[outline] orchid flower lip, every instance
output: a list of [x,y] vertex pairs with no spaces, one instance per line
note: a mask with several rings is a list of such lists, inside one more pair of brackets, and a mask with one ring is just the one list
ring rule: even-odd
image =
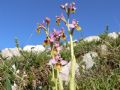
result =
[[59,60],[51,59],[50,58],[49,63],[54,65],[58,63],[61,63],[61,65],[66,65],[68,62],[62,59],[63,60]]

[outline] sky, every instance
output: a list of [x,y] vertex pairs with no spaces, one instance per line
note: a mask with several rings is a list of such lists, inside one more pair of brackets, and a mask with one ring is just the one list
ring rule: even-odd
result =
[[[82,31],[78,32],[76,31],[74,34],[74,39],[79,39],[85,37],[94,35],[98,35],[104,32],[106,24],[107,25],[109,25],[109,32],[120,32],[120,0],[0,0],[0,50],[6,48],[11,48],[15,47],[15,38],[18,38],[20,46],[23,47],[26,45],[35,45],[42,44],[43,40],[45,39],[45,35],[43,30],[39,36],[36,32],[37,24],[42,22],[45,18],[46,16],[51,18],[50,28],[51,30],[55,28],[60,29],[60,27],[65,27],[63,26],[57,27],[55,23],[55,16],[60,15],[61,15],[62,12],[65,16],[65,12],[58,6],[67,2],[69,3],[75,1],[77,9],[75,14],[71,16],[71,20],[74,19],[78,20],[80,25],[82,29]],[[69,38],[67,35],[67,39],[69,40]]]

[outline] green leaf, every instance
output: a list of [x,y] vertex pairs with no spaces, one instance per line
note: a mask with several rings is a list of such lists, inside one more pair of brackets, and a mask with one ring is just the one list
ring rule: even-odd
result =
[[55,78],[57,78],[57,70],[55,68],[54,71]]
[[6,90],[12,90],[11,83],[9,79],[7,77],[6,79],[5,86]]

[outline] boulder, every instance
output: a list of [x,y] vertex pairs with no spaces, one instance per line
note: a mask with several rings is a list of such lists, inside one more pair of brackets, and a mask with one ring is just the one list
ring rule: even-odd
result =
[[82,40],[86,42],[99,41],[100,39],[100,37],[98,36],[90,36],[85,38]]
[[1,53],[3,57],[7,57],[10,58],[14,56],[20,56],[20,52],[19,52],[18,48],[6,48],[2,50]]
[[94,58],[98,56],[99,55],[95,52],[89,52],[85,54],[84,53],[83,60],[83,61],[85,64],[86,69],[89,69],[93,67],[91,66],[93,66],[95,62],[94,63]]
[[[68,81],[70,68],[71,64],[71,62],[69,62],[69,63],[62,67],[61,71],[60,72],[59,77],[64,81]],[[79,66],[76,62],[76,68],[75,66],[76,70],[75,68],[76,76],[80,75],[79,74]]]
[[31,52],[31,51],[35,53],[36,51],[37,53],[45,51],[45,47],[42,45],[26,45],[23,49],[24,51]]
[[102,45],[100,45],[100,51],[102,55],[106,55],[108,50],[107,46],[104,44]]
[[113,33],[109,33],[108,36],[109,37],[113,38],[114,39],[118,38],[119,35],[115,32],[111,32]]

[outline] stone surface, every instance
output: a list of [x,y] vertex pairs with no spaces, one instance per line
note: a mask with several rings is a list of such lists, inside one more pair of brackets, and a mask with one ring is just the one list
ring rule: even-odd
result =
[[14,56],[20,56],[20,52],[19,52],[18,48],[6,48],[2,50],[1,53],[3,57],[7,57],[10,58]]
[[90,36],[85,38],[82,40],[88,42],[95,41],[99,41],[100,39],[100,37],[98,36]]
[[[59,77],[64,81],[68,81],[69,74],[71,63],[70,61],[69,63],[62,67],[61,71],[60,72],[60,76]],[[79,66],[76,62],[76,68],[75,66],[76,70],[76,74],[79,75]]]
[[104,44],[100,46],[100,50],[102,55],[106,55],[108,50],[106,44],[105,46]]
[[83,62],[85,62],[86,69],[90,69],[94,64],[94,59],[92,59],[98,56],[99,55],[95,52],[90,52],[85,54],[84,54],[83,58]]
[[120,32],[117,33],[120,35]]
[[14,81],[14,85],[12,85],[12,90],[17,90],[17,85]]
[[37,53],[45,51],[45,47],[42,46],[44,45],[26,45],[23,49],[24,51],[31,52],[32,51],[33,52],[37,52]]
[[[1,51],[1,53],[3,57],[8,57],[8,59],[9,59],[14,56],[20,56],[20,52],[19,52],[18,48],[14,47],[16,48],[6,48]],[[30,51],[34,52],[32,53],[37,52],[37,53],[45,51],[45,47],[42,46],[44,45],[28,45],[24,47],[23,50],[28,52],[32,52]],[[20,50],[22,49],[20,48],[19,48]]]
[[109,33],[108,36],[114,39],[118,38],[118,34],[115,32],[111,32],[113,33]]

